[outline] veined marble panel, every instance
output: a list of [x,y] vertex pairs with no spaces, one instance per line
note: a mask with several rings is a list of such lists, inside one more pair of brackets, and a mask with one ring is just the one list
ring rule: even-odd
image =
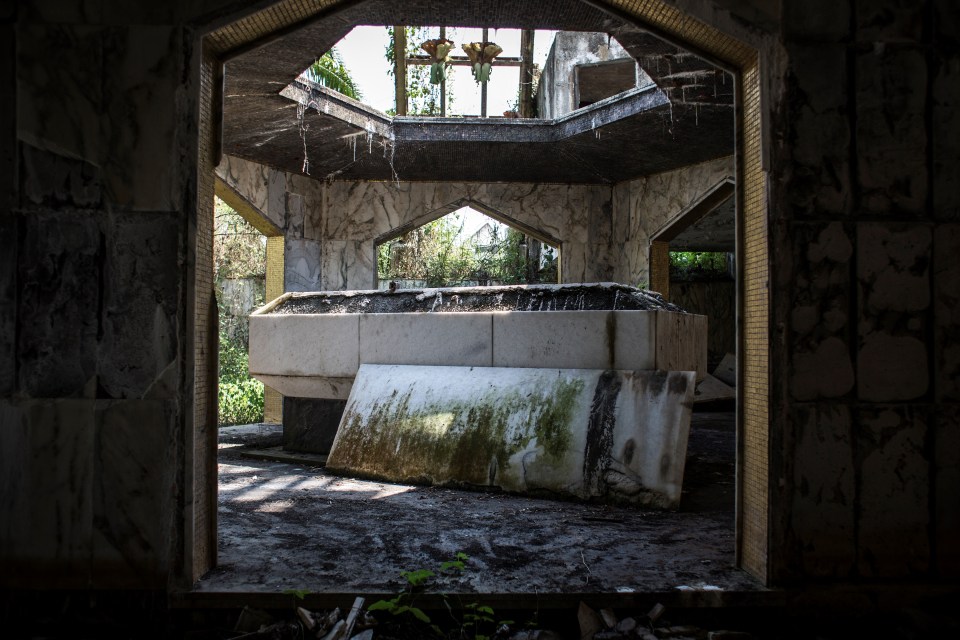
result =
[[173,424],[177,416],[176,400],[100,401],[96,402],[96,430],[93,450],[92,517],[92,553],[94,587],[100,579],[107,587],[127,583],[140,588],[149,585],[164,586],[169,552],[169,532],[171,528],[173,472]]
[[271,215],[268,209],[267,185],[269,180],[269,174],[274,171],[262,165],[231,156],[225,155],[216,170],[218,177],[241,196],[277,227],[284,228],[285,220],[283,216]]
[[[625,219],[630,224],[623,229],[629,234],[626,239],[631,239],[642,233],[651,234],[669,225],[677,217],[724,179],[735,175],[732,155],[700,164],[631,181],[625,187],[628,191],[627,203],[628,212],[618,211],[614,213],[614,218],[621,222]],[[613,201],[620,206],[624,206],[623,195]]]
[[325,188],[322,182],[301,176],[287,174],[287,215],[289,221],[295,217],[302,220],[301,224],[300,237],[318,241],[322,239],[324,213],[325,209]]
[[177,95],[182,83],[181,76],[182,42],[179,28],[160,26],[112,27],[103,33],[103,55],[110,73],[104,76],[104,111],[101,115],[102,154],[97,164],[103,168],[105,199],[129,210],[152,211],[177,211],[182,203],[182,192],[190,175],[181,173],[181,153],[178,131],[181,115],[174,101],[157,97]]
[[[176,361],[179,340],[177,334],[177,308],[181,281],[178,266],[180,224],[177,216],[170,214],[148,213],[130,214],[112,213],[103,224],[105,244],[102,336],[99,343],[98,378],[102,397],[125,398],[140,398],[166,374],[175,374],[170,365]],[[168,394],[177,392],[167,384],[156,386],[166,388]]]
[[18,375],[20,392],[33,397],[53,398],[89,393],[88,385],[96,374],[99,321],[100,266],[102,261],[99,222],[96,216],[77,213],[32,212],[19,220],[24,228],[20,233],[18,284]]
[[326,215],[323,226],[323,237],[331,239],[366,239],[378,237],[403,226],[413,223],[449,206],[468,206],[473,202],[487,207],[549,236],[566,242],[575,241],[586,242],[589,235],[588,227],[595,219],[609,217],[609,187],[598,186],[566,185],[451,183],[420,183],[334,182],[327,186]]
[[101,125],[104,110],[103,91],[103,28],[65,25],[48,25],[20,22],[17,28],[17,126],[20,139],[32,145],[64,156],[96,163],[102,158],[103,147]]
[[322,290],[346,290],[371,289],[375,288],[376,270],[374,253],[375,249],[372,241],[350,241],[328,240],[323,242],[321,260]]
[[325,289],[321,277],[321,245],[314,241],[286,238],[284,252],[284,291],[315,291]]
[[9,568],[0,579],[7,586],[23,587],[37,581],[43,584],[45,573],[57,575],[59,586],[68,587],[72,582],[85,587],[89,580],[91,551],[94,412],[94,400],[36,400],[15,404],[0,402],[0,514],[0,563]]

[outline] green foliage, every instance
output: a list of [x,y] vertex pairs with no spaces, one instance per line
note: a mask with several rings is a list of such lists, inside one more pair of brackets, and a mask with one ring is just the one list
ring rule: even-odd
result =
[[[407,91],[408,103],[407,114],[411,116],[418,115],[439,116],[441,111],[440,106],[440,86],[430,83],[430,65],[407,65]],[[429,38],[428,30],[424,27],[406,26],[406,57],[422,54],[420,44]],[[393,76],[396,67],[394,47],[395,43],[393,26],[387,26],[388,42],[385,49],[385,57],[390,64],[389,75]],[[446,92],[446,101],[448,111],[454,102],[454,96],[448,85]],[[387,111],[387,115],[396,115],[395,108]]]
[[291,595],[297,600],[302,601],[305,597],[311,593],[311,591],[307,589],[287,589],[282,592],[285,594]]
[[262,282],[265,276],[265,238],[244,220],[241,216],[218,198],[215,203],[214,267],[218,306],[220,371],[218,395],[219,425],[258,423],[263,421],[263,384],[249,376],[247,347],[248,335],[248,317],[244,311],[242,315],[235,315],[238,301],[225,294],[227,281],[247,280],[260,281],[260,285],[254,288],[254,307],[264,303]]
[[[397,617],[410,616],[413,620],[408,622],[422,623],[421,629],[424,633],[428,630],[439,637],[454,637],[453,634],[446,636],[439,626],[431,623],[431,618],[421,609],[415,606],[416,595],[424,589],[431,578],[437,577],[435,573],[427,568],[400,572],[408,585],[405,591],[390,599],[377,601],[368,607],[368,611],[382,611]],[[509,632],[509,627],[515,624],[513,620],[497,620],[494,609],[490,606],[475,602],[463,605],[460,613],[454,610],[447,596],[441,594],[444,602],[453,620],[459,627],[459,632],[455,637],[463,639],[488,640],[496,634],[498,638],[504,632]],[[469,557],[466,553],[458,552],[453,559],[441,562],[440,572],[458,574],[465,570]]]
[[458,552],[455,556],[455,560],[445,561],[441,563],[441,572],[463,571],[465,567],[465,563],[469,559],[468,555],[462,552]]
[[320,85],[334,90],[356,100],[362,100],[362,95],[349,71],[344,65],[341,55],[336,48],[332,48],[312,64],[307,70],[308,78]]
[[434,572],[426,569],[419,569],[417,570],[407,571],[401,572],[401,577],[405,578],[409,584],[411,588],[415,588],[423,586],[428,580],[436,575]]
[[265,276],[266,240],[264,236],[247,222],[242,216],[217,197],[215,203],[214,236],[214,275],[217,282],[228,279]]
[[538,269],[532,269],[527,254],[527,241],[533,241],[517,230],[497,224],[491,226],[489,236],[481,240],[477,238],[460,239],[463,223],[460,214],[455,212],[413,230],[394,240],[380,245],[377,252],[378,277],[381,281],[396,280],[422,280],[429,287],[455,286],[469,281],[484,284],[520,284],[557,281],[557,261],[554,248],[543,244]]
[[248,355],[245,347],[229,339],[227,335],[221,331],[220,336],[220,374],[218,394],[219,422],[221,426],[236,424],[258,423],[263,421],[264,397],[264,383],[250,377],[248,371]]
[[670,279],[684,279],[700,277],[709,277],[726,276],[728,272],[728,262],[727,253],[723,252],[670,252],[669,256],[670,262]]

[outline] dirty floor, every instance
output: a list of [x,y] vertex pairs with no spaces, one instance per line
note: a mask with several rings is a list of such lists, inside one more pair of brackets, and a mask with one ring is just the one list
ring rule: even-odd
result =
[[[439,573],[433,585],[438,591],[468,593],[654,592],[678,589],[750,591],[762,588],[734,566],[734,413],[694,413],[688,449],[682,506],[679,512],[664,512],[439,488],[411,486],[341,478],[310,466],[247,459],[240,454],[246,449],[280,443],[280,427],[259,425],[221,429],[219,448],[219,564],[195,586],[199,592],[279,592],[299,588],[313,593],[401,591],[406,584],[399,574],[404,570],[429,569]],[[439,572],[440,563],[454,558],[459,551],[469,555],[464,572]]]

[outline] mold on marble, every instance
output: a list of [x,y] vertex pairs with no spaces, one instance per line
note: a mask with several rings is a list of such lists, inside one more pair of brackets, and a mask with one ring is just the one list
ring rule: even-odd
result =
[[930,462],[926,457],[926,439],[930,425],[926,406],[901,404],[859,409],[856,414],[857,428],[856,452],[859,461],[858,560],[858,573],[862,576],[876,577],[908,575],[928,571],[930,563],[930,510],[929,506]]
[[782,21],[785,39],[789,41],[838,42],[848,37],[853,0],[805,0],[801,2],[784,2],[782,10]]
[[179,168],[181,162],[177,131],[181,114],[175,103],[158,97],[176,94],[182,85],[181,70],[182,46],[180,30],[173,27],[136,25],[128,27],[112,27],[104,31],[102,41],[104,61],[109,61],[110,72],[105,78],[103,87],[105,112],[100,120],[102,151],[97,163],[103,170],[104,197],[115,206],[134,211],[178,211],[182,205],[182,193],[185,187]]
[[917,43],[922,39],[925,15],[927,11],[926,4],[912,0],[856,0],[856,8],[857,40],[861,42],[874,43],[878,42],[889,43]]
[[[960,103],[960,55],[950,55],[941,60],[932,70],[933,75],[932,92],[932,116],[931,129],[937,133],[932,137],[933,205],[933,216],[939,220],[960,220],[960,178],[957,168],[960,163]],[[960,10],[954,9],[959,15]],[[956,21],[960,22],[960,15]]]
[[399,482],[459,486],[466,488],[495,488],[510,492],[641,505],[672,510],[679,507],[695,372],[389,365],[361,365],[327,462],[327,471]]
[[790,186],[789,196],[798,216],[822,218],[825,213],[845,215],[850,213],[853,200],[851,168],[849,158],[852,138],[848,112],[848,97],[844,90],[848,85],[847,47],[843,45],[817,44],[791,45],[791,82],[786,87],[791,96],[788,103],[794,122],[793,135],[791,139],[791,155],[795,165],[789,177]]
[[60,24],[21,23],[17,26],[17,123],[19,140],[64,157],[98,163],[104,155],[100,121],[104,111],[103,88],[103,28]]
[[[853,456],[854,430],[849,408],[843,405],[803,403],[795,405],[791,412],[792,437],[795,445],[794,454],[797,464],[790,463],[793,469],[790,485],[792,500],[790,534],[796,538],[803,570],[806,575],[822,577],[839,577],[852,575],[855,569],[856,532],[854,507],[856,498],[855,469]],[[812,460],[818,461],[815,465],[804,463]]]
[[100,168],[88,162],[35,147],[23,142],[20,146],[22,160],[20,165],[22,173],[21,195],[23,199],[20,206],[26,209],[34,209],[46,207],[73,207],[83,209],[99,209],[102,204],[102,174]]
[[960,7],[952,0],[933,0],[934,14],[933,24],[935,31],[939,36],[948,37],[956,37],[960,36]]
[[[0,86],[4,87],[0,100],[0,217],[9,216],[18,202],[18,151],[16,125],[16,115],[17,99],[15,62],[15,31],[12,23],[0,23]],[[10,11],[16,10],[12,4]]]
[[15,391],[17,382],[16,367],[16,330],[17,308],[17,260],[18,252],[17,239],[18,217],[0,215],[0,247],[4,248],[0,253],[0,397],[8,397]]

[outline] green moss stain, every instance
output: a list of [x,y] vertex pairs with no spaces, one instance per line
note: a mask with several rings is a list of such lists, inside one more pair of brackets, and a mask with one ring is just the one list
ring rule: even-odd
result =
[[395,392],[374,403],[365,415],[348,406],[335,451],[328,462],[329,468],[367,476],[414,482],[453,480],[459,483],[475,485],[492,485],[501,476],[512,455],[527,448],[534,437],[547,458],[558,461],[565,456],[573,440],[573,420],[578,398],[584,387],[583,379],[557,378],[531,392],[488,390],[465,402],[430,403],[413,410],[410,406],[412,390],[399,394]]

